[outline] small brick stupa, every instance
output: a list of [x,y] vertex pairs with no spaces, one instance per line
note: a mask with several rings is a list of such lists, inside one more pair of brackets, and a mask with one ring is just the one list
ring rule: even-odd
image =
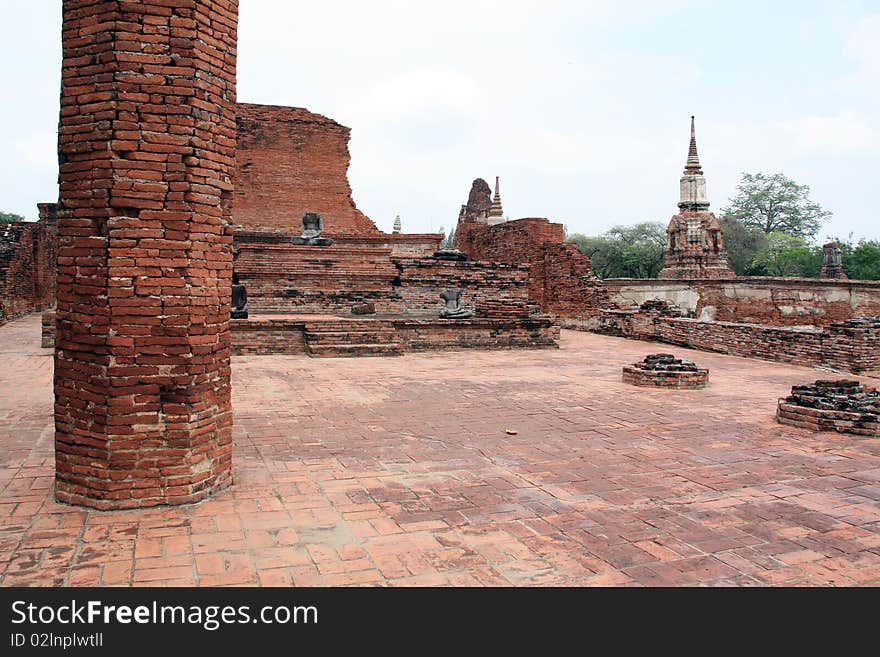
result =
[[654,354],[648,356],[641,362],[623,367],[623,382],[638,386],[649,387],[660,387],[682,389],[697,389],[707,387],[709,370],[701,368],[691,361],[676,358],[671,354]]
[[880,435],[880,396],[875,388],[862,385],[857,380],[819,380],[811,385],[793,386],[790,396],[779,400],[777,411],[777,419],[780,423],[816,431],[829,431],[876,437]]
[[680,182],[680,213],[672,217],[667,229],[667,246],[664,258],[664,266],[659,275],[660,279],[679,279],[734,278],[735,274],[728,264],[721,226],[714,214],[707,211],[711,204],[707,201],[706,182],[699,159],[696,142],[694,117],[691,117],[691,138],[686,166]]

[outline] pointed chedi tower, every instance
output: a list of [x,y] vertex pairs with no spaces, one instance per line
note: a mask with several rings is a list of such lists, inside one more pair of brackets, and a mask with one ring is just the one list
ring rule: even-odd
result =
[[680,213],[672,217],[667,230],[667,245],[664,257],[664,266],[658,277],[664,279],[732,278],[736,276],[727,262],[727,254],[724,246],[722,229],[715,215],[708,211],[710,204],[707,197],[706,182],[699,158],[695,132],[695,120],[692,115],[690,141],[685,169],[680,181],[680,200],[678,204]]
[[393,234],[400,234],[402,229],[402,225],[401,220],[399,215],[396,215],[396,217],[393,226]]
[[488,225],[496,225],[504,222],[503,211],[500,193],[500,180],[498,176],[496,176],[495,191],[491,206],[488,212],[487,219]]

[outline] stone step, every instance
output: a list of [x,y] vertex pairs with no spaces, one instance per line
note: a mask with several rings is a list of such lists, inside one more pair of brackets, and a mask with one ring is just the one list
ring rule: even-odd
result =
[[319,358],[381,356],[403,356],[403,348],[401,343],[395,342],[393,343],[371,344],[335,344],[323,345],[307,344],[309,356]]
[[393,325],[389,322],[377,320],[341,320],[337,321],[315,322],[304,322],[305,331],[314,333],[335,332],[353,332],[364,331],[387,330],[394,331]]
[[306,332],[306,339],[309,344],[362,344],[393,343],[398,340],[398,335],[396,331],[392,330],[379,330],[375,331],[344,331],[322,332]]

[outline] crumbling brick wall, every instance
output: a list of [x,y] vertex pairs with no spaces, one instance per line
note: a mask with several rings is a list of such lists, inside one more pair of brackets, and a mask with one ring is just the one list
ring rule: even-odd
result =
[[677,304],[691,316],[737,323],[750,323],[775,326],[795,326],[799,325],[826,326],[855,317],[880,315],[880,282],[760,277],[741,277],[721,280],[696,279],[681,281],[614,279],[603,281],[610,297],[612,307],[626,308],[636,306],[649,299],[665,299]]
[[540,309],[529,294],[529,269],[525,266],[480,262],[453,262],[426,258],[422,259],[394,258],[399,273],[396,290],[407,313],[436,315],[444,304],[439,295],[446,289],[454,288],[463,290],[461,302],[463,306],[474,309],[477,315],[483,317],[526,317],[540,313]]
[[741,323],[706,321],[677,317],[661,312],[607,310],[603,312],[600,332],[636,339],[656,341],[702,350],[806,366],[822,366],[849,372],[880,374],[880,318],[852,319],[823,328],[800,328]]
[[246,229],[269,230],[273,229],[301,231],[303,213],[316,212],[322,216],[326,234],[367,233],[377,232],[376,225],[355,206],[347,176],[350,160],[349,147],[350,129],[326,117],[298,108],[248,104],[239,104],[238,109],[234,223]]
[[542,218],[526,218],[491,226],[479,223],[463,222],[457,226],[454,245],[474,260],[528,266],[530,279],[529,288],[531,297],[544,312],[570,317],[586,317],[596,315],[606,302],[606,297],[600,282],[592,278],[592,268],[588,257],[580,252],[576,245],[564,242],[564,227]]
[[18,223],[0,224],[0,322],[7,321],[34,310],[34,294],[33,263],[34,249],[33,231],[30,224],[19,222]]
[[237,245],[238,254],[235,263],[235,270],[240,282],[247,288],[249,310],[253,313],[349,313],[354,303],[373,302],[378,312],[389,313],[403,312],[403,307],[393,287],[398,271],[391,259],[392,248],[370,248],[342,246],[316,247],[267,242],[251,243],[244,242]]
[[142,0],[136,3],[107,0],[63,0],[63,57],[59,150],[60,185],[55,372],[55,417],[56,497],[61,501],[106,509],[195,502],[232,483],[232,437],[229,330],[232,258],[231,208],[235,154],[237,0]]
[[51,307],[55,304],[56,273],[57,265],[58,236],[57,231],[57,203],[40,203],[38,207],[40,220],[37,224],[41,227],[37,232],[34,247],[34,258],[35,310],[41,310]]
[[54,274],[57,243],[54,224],[42,221],[37,223],[19,222],[0,225],[0,323],[34,311],[50,307],[54,302]]
[[609,305],[608,295],[601,282],[593,277],[592,268],[589,258],[579,250],[576,244],[567,242],[546,244],[543,249],[543,269],[540,274],[544,281],[543,306],[549,312],[568,318],[580,318],[595,317],[601,309]]

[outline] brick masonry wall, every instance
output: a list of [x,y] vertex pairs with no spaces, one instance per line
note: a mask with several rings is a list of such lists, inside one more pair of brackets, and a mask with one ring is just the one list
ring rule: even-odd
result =
[[35,310],[41,310],[51,307],[56,303],[55,295],[58,241],[57,224],[58,203],[38,203],[40,229],[37,233],[35,244],[34,260]]
[[326,117],[298,108],[245,104],[238,106],[237,137],[238,141],[235,188],[235,223],[243,228],[258,229],[287,229],[301,232],[303,213],[314,212],[322,215],[326,232],[332,234],[366,233],[377,232],[375,224],[355,207],[347,175],[350,159],[348,148],[350,129]]
[[[651,339],[692,348],[746,357],[778,361],[807,366],[825,366],[844,371],[873,374],[880,371],[880,326],[872,328],[851,328],[844,323],[833,325],[826,329],[802,330],[797,328],[722,322],[701,322],[694,320],[656,316],[654,320],[654,335]],[[648,339],[646,332],[636,336],[624,336]]]
[[36,223],[22,222],[0,224],[0,323],[34,311],[50,307],[54,302],[54,274],[57,242],[54,223],[42,221]]
[[466,253],[472,260],[530,266],[530,295],[545,310],[545,294],[546,282],[543,277],[544,263],[543,245],[562,243],[564,238],[563,225],[550,223],[547,219],[537,218],[526,218],[491,226],[479,223],[463,222],[457,227],[454,240],[456,247]]
[[548,316],[536,316],[528,318],[505,319],[501,318],[476,318],[465,320],[426,320],[400,319],[393,322],[407,351],[420,351],[472,348],[488,349],[539,348],[557,348],[560,335],[558,326]]
[[825,326],[855,317],[880,315],[880,282],[781,278],[750,277],[733,279],[672,281],[617,279],[602,282],[609,292],[611,305],[623,308],[639,304],[650,299],[668,299],[696,317],[702,316],[719,321],[785,326],[808,325]]
[[529,298],[529,268],[522,266],[480,262],[455,262],[430,259],[393,258],[398,270],[397,292],[407,313],[437,315],[445,304],[438,296],[446,289],[455,288],[463,290],[461,305],[473,309],[478,316],[527,316],[539,313],[541,309]]
[[543,249],[543,269],[539,275],[544,279],[544,310],[567,318],[589,318],[597,316],[601,309],[610,305],[609,297],[601,282],[593,278],[592,267],[589,259],[574,243],[562,242],[563,243],[546,244]]
[[[443,320],[435,318],[398,318],[391,320],[399,341],[407,351],[420,351],[477,348],[481,349],[558,348],[559,329],[547,315],[527,318],[476,318],[465,320]],[[308,320],[262,317],[264,318],[232,321],[232,338],[233,350],[236,355],[271,355],[276,354],[299,355],[308,353],[305,342],[305,327]]]
[[275,318],[262,318],[260,319],[234,320],[231,327],[232,339],[232,350],[234,355],[274,355],[278,354],[293,355],[306,354],[306,348],[304,335],[305,331],[303,321]]
[[235,269],[240,281],[247,288],[249,312],[254,313],[349,313],[354,304],[368,301],[374,303],[378,312],[391,313],[403,312],[403,305],[393,286],[399,272],[391,259],[391,248],[373,248],[296,246],[288,244],[245,244],[238,245],[238,256],[235,262]]
[[55,345],[56,323],[57,319],[55,311],[47,311],[41,314],[41,347],[46,348],[53,349]]
[[56,495],[60,501],[108,509],[185,503],[200,500],[231,483],[232,423],[230,392],[231,208],[235,155],[237,0],[143,0],[137,4],[105,0],[63,0],[63,63],[59,147],[60,179],[57,330],[55,359]]
[[742,324],[722,322],[700,322],[688,319],[657,318],[655,325],[657,339],[664,342],[710,351],[753,358],[776,360],[807,366],[818,364],[822,361],[822,332],[749,324]]
[[492,226],[464,221],[457,226],[454,245],[474,260],[529,266],[530,275],[530,296],[544,312],[570,317],[587,317],[597,315],[602,306],[607,304],[607,299],[599,281],[592,279],[592,268],[588,257],[580,252],[574,244],[564,242],[564,227],[542,218],[525,218]]

